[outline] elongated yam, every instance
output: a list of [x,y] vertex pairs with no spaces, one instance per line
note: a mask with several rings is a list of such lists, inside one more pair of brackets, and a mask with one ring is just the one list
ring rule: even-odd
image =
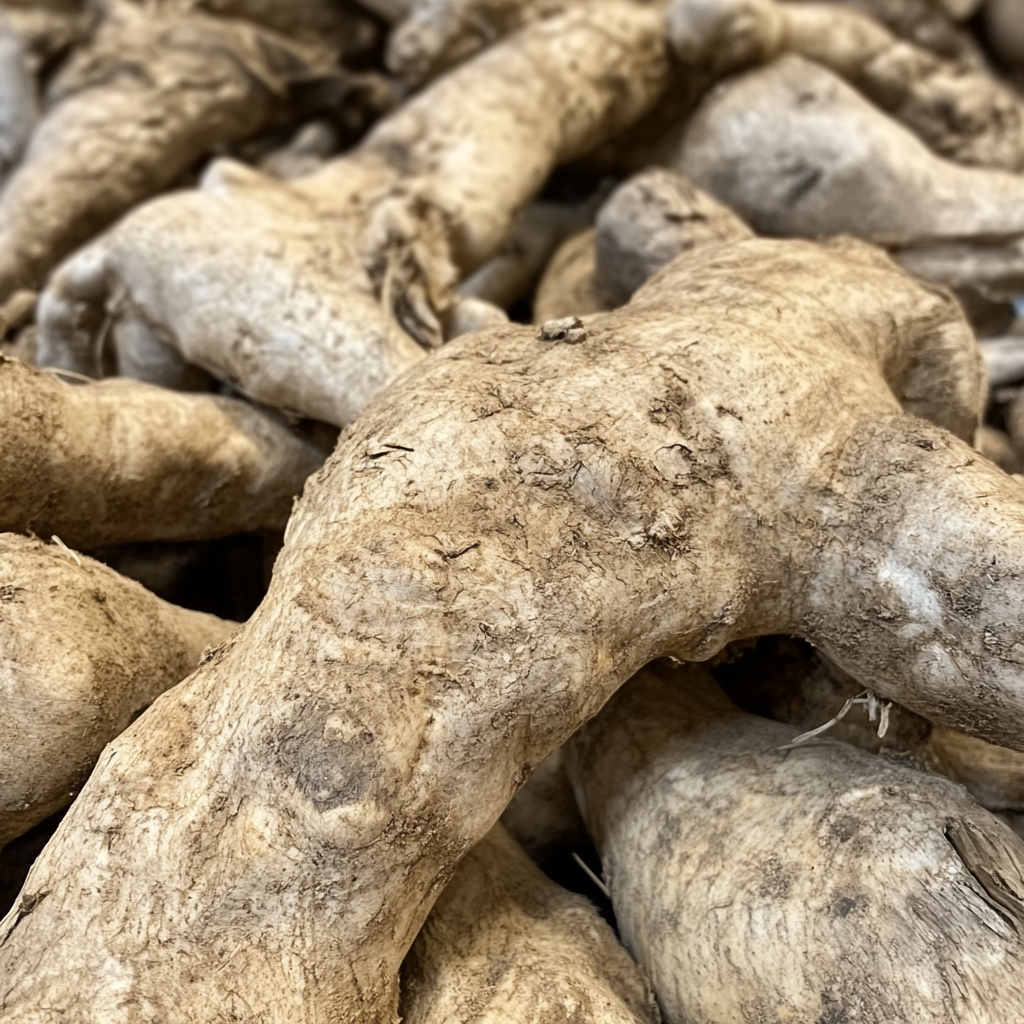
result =
[[641,672],[570,743],[567,762],[602,863],[624,941],[649,973],[668,1024],[712,1024],[755,1019],[815,1021],[853,1019],[869,1024],[984,1023],[1015,1019],[1024,1005],[1024,842],[948,780],[829,740],[788,752],[781,750],[795,736],[796,729],[737,711],[699,668]]
[[373,396],[442,342],[458,308],[455,284],[501,250],[524,206],[538,192],[554,166],[580,155],[651,108],[667,81],[668,62],[657,12],[617,1],[537,24],[452,72],[381,121],[354,152],[289,185],[222,161],[206,175],[203,190],[171,196],[141,207],[105,237],[73,256],[56,274],[40,306],[40,358],[50,365],[94,375],[110,297],[119,296],[112,329],[122,320],[144,326],[135,333],[140,346],[171,350],[266,403],[339,425],[349,423]]
[[302,49],[247,24],[193,14],[175,17],[118,6],[119,16],[106,21],[90,46],[78,52],[51,87],[48,107],[31,139],[22,163],[0,197],[0,300],[20,288],[39,288],[62,258],[105,229],[136,204],[172,185],[198,158],[220,144],[238,140],[275,123],[288,113],[288,80],[311,71]]
[[936,422],[972,439],[984,394],[977,346],[953,298],[910,277],[875,248],[850,240],[822,244],[757,239],[705,246],[673,261],[618,311],[586,318],[574,339],[544,340],[534,326],[508,325],[455,340],[394,383],[349,429],[294,511],[267,598],[223,650],[110,744],[0,930],[5,1024],[48,1024],[72,1013],[119,1024],[157,1017],[165,1024],[215,1024],[235,1016],[393,1023],[400,963],[460,857],[489,830],[526,776],[643,665],[661,655],[704,660],[737,638],[785,632],[809,638],[864,685],[937,721],[1024,748],[1024,690],[1016,648],[1024,589],[1024,500],[1019,486]]
[[0,848],[72,800],[108,741],[113,739],[157,696],[195,669],[205,648],[223,641],[238,624],[170,605],[100,563],[63,547],[8,534],[0,534],[0,695],[4,710],[0,718]]
[[717,76],[769,61],[785,53],[797,54],[831,70],[919,135],[935,152],[959,163],[1015,171],[1024,169],[1024,98],[985,68],[943,59],[926,49],[901,41],[872,18],[834,3],[780,2],[776,0],[676,0],[669,13],[669,31],[677,54],[689,67],[702,68]]
[[323,463],[322,452],[258,410],[239,400],[209,395],[188,395],[120,379],[72,386],[6,357],[0,357],[0,406],[4,444],[0,453],[0,530],[55,535],[76,549],[137,540],[200,540],[253,530],[283,528],[305,479]]
[[400,1014],[406,1024],[446,1024],[471,1020],[480,1024],[510,1024],[533,1021],[549,1024],[657,1024],[661,1019],[645,979],[592,905],[585,898],[569,893],[544,876],[500,825],[496,826],[464,857],[444,893],[440,896],[403,964]]

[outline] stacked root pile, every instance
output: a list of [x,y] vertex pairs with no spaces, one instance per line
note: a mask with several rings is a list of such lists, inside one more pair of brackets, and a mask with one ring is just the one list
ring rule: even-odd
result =
[[0,1024],[1013,1024],[1024,1008],[1024,0],[0,0],[0,916]]

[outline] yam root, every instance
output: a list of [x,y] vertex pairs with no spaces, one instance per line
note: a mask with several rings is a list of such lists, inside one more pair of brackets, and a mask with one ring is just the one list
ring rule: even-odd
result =
[[1024,289],[1024,254],[1019,243],[1024,233],[1024,176],[954,164],[934,155],[913,135],[872,106],[852,88],[830,72],[797,56],[786,56],[764,68],[725,82],[711,92],[698,110],[672,162],[699,186],[732,208],[756,230],[764,234],[817,236],[847,232],[900,249],[900,260],[916,272],[942,283],[1012,296]]
[[141,207],[105,236],[73,257],[55,274],[40,307],[40,359],[51,365],[95,376],[97,343],[108,320],[107,304],[116,296],[113,322],[130,325],[137,347],[158,352],[170,349],[265,403],[339,425],[350,423],[371,397],[442,342],[448,322],[458,319],[457,282],[501,249],[523,207],[538,192],[554,166],[581,154],[639,116],[656,101],[667,79],[667,57],[657,12],[615,1],[536,24],[445,77],[380,122],[358,149],[312,175],[287,185],[223,160],[213,167],[200,191],[171,196]]
[[785,53],[798,54],[833,71],[920,136],[935,152],[959,163],[1016,171],[1024,169],[1024,97],[983,69],[940,59],[931,52],[899,40],[871,18],[833,3],[780,2],[776,0],[677,0],[669,14],[669,31],[675,51],[686,64],[707,70],[716,77],[772,60]]
[[225,640],[238,624],[170,605],[100,563],[58,544],[49,545],[12,534],[0,534],[0,686],[5,710],[0,719],[0,848],[70,802],[107,744],[161,693],[180,681],[196,667],[205,648]]
[[395,1021],[399,964],[460,857],[489,830],[526,776],[643,665],[662,655],[702,661],[737,638],[785,632],[809,638],[863,685],[932,719],[1013,747],[1024,747],[1024,689],[1016,645],[1024,587],[1024,491],[969,447],[984,393],[978,349],[954,299],[901,271],[881,251],[850,239],[822,244],[759,239],[707,246],[676,259],[620,310],[587,318],[577,344],[539,340],[537,327],[510,325],[455,340],[394,383],[350,428],[296,507],[266,600],[230,643],[111,743],[0,928],[5,1024],[56,1022],[69,1013],[110,1022],[221,1022],[242,1014],[265,1020]]
[[803,735],[833,721],[824,735],[875,753],[900,756],[911,755],[918,764],[927,765],[963,785],[982,807],[995,813],[1024,814],[1024,754],[991,744],[949,728],[937,726],[897,705],[863,704],[839,718],[848,700],[863,696],[863,688],[807,645],[791,639],[774,638],[760,642],[736,661],[718,666],[713,674],[726,693],[741,709],[796,727]]
[[115,380],[72,386],[6,357],[0,357],[0,405],[4,443],[0,456],[0,530],[55,535],[76,549],[137,540],[200,540],[253,530],[283,528],[307,476],[320,467],[325,455],[273,419],[240,400],[210,395],[185,395],[133,381]]
[[585,898],[569,893],[544,876],[499,824],[466,855],[444,893],[439,898],[402,966],[401,1019],[408,1024],[451,1024],[468,1020],[488,1024],[535,1021],[547,1024],[658,1024],[660,1018],[648,985],[611,930]]
[[289,84],[319,69],[308,53],[284,37],[275,36],[248,23],[208,17],[199,13],[171,16],[118,3],[115,15],[105,19],[89,46],[78,51],[51,86],[47,110],[32,137],[23,160],[0,198],[0,300],[19,288],[38,288],[61,258],[103,230],[139,202],[170,186],[202,156],[218,145],[238,140],[281,121],[290,111]]
[[577,807],[573,790],[564,769],[562,747],[540,762],[523,787],[517,792],[502,814],[501,823],[532,860],[542,866],[559,851],[583,846],[589,842],[584,823]]
[[984,60],[976,43],[969,33],[963,31],[957,23],[978,7],[977,0],[954,0],[949,4],[926,0],[844,0],[844,5],[852,7],[880,22],[897,35],[944,58],[969,61],[981,66]]
[[751,237],[751,231],[732,212],[698,189],[684,175],[666,168],[653,168],[632,177],[616,189],[598,211],[595,228],[572,238],[557,251],[539,288],[534,312],[537,322],[612,309],[624,303],[646,281],[677,256],[707,242],[737,240]]
[[680,671],[645,671],[628,683],[570,744],[567,763],[602,864],[624,942],[647,970],[668,1024],[758,1019],[821,1021],[848,1016],[870,1024],[898,1021],[986,1023],[1015,1017],[1024,998],[1024,842],[948,780],[830,741],[785,752],[797,730],[737,711],[698,667]]

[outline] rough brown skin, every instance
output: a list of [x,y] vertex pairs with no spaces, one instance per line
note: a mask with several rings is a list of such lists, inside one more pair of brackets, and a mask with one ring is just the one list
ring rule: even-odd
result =
[[462,859],[451,882],[439,897],[403,964],[400,1015],[405,1024],[520,1024],[659,1024],[660,1016],[646,980],[589,901],[556,885],[535,866],[501,825],[497,825]]
[[72,386],[6,357],[0,357],[0,512],[0,530],[55,535],[76,549],[135,540],[201,540],[248,531],[283,527],[307,476],[323,464],[323,453],[272,418],[240,400],[210,395],[185,395],[133,381],[117,380]]
[[849,232],[899,249],[900,261],[918,273],[945,284],[1011,297],[1024,289],[1024,176],[951,163],[933,154],[915,136],[868,103],[855,90],[825,68],[792,55],[722,83],[707,95],[670,162],[735,211],[761,234],[812,236]]
[[102,564],[57,545],[6,533],[0,535],[0,692],[4,710],[0,720],[0,848],[70,802],[87,777],[106,743],[116,737],[156,697],[195,669],[205,648],[225,640],[238,624],[168,604]]
[[753,234],[731,211],[695,187],[684,174],[664,168],[651,168],[628,179],[611,194],[598,211],[595,228],[577,235],[558,249],[539,287],[535,305],[535,322],[608,310],[624,304],[636,290],[676,256],[712,241],[741,240]]
[[796,53],[835,72],[920,136],[936,153],[960,163],[1013,171],[1024,168],[1024,97],[983,69],[941,59],[929,51],[899,40],[875,20],[832,3],[779,2],[775,0],[676,0],[668,17],[669,35],[677,55],[686,65],[704,69],[716,77],[772,60],[784,53]]
[[672,670],[640,672],[569,744],[567,766],[598,851],[624,942],[648,972],[668,1024],[724,1024],[736,1021],[861,1021],[867,1024],[983,1024],[1017,1019],[1024,1001],[1024,842],[948,780],[829,740],[787,753],[780,750],[798,730],[737,711],[699,668]]
[[136,352],[175,352],[261,401],[342,426],[351,421],[374,395],[441,343],[460,313],[455,284],[501,250],[518,217],[556,165],[580,155],[639,117],[656,102],[668,77],[668,60],[658,13],[621,2],[608,2],[532,26],[443,78],[384,119],[352,153],[291,184],[275,181],[226,160],[213,165],[200,190],[167,197],[143,206],[59,268],[40,304],[40,359],[51,365],[95,375],[97,340],[102,336],[111,297],[119,298],[112,319],[133,332]]
[[45,1024],[73,1014],[112,1023],[217,1024],[241,1015],[266,1021],[394,1022],[399,964],[460,857],[488,831],[526,776],[642,666],[661,654],[702,661],[736,638],[786,632],[808,637],[863,683],[933,719],[1024,748],[1024,672],[1016,647],[1024,588],[1024,491],[950,432],[907,413],[930,417],[971,438],[984,393],[977,346],[952,297],[909,277],[878,250],[851,240],[823,244],[755,240],[706,247],[674,261],[620,310],[586,319],[586,340],[576,345],[538,341],[537,328],[513,325],[455,340],[393,385],[347,431],[298,504],[264,604],[215,659],[156,703],[110,746],[28,880],[20,905],[0,926],[0,973],[5,980],[0,1021]]
[[139,202],[169,187],[202,156],[218,145],[238,140],[281,121],[289,112],[289,81],[317,70],[314,58],[299,46],[244,21],[215,18],[195,13],[175,17],[118,3],[86,47],[77,51],[49,89],[47,109],[29,143],[24,159],[0,198],[0,301],[19,288],[38,288],[61,258],[103,230]]

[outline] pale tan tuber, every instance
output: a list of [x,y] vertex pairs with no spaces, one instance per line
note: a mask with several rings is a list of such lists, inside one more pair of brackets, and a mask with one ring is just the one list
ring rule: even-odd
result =
[[657,12],[616,1],[538,23],[446,76],[384,119],[355,150],[292,184],[275,181],[229,161],[213,165],[201,189],[147,203],[59,268],[40,304],[40,361],[95,376],[96,352],[114,298],[113,329],[130,324],[136,351],[173,351],[263,402],[342,426],[351,421],[374,395],[440,344],[459,313],[458,281],[500,251],[525,204],[539,191],[553,167],[585,152],[651,108],[667,81],[668,61]]
[[87,46],[77,51],[49,88],[46,110],[31,138],[23,162],[0,197],[0,300],[19,288],[38,288],[61,258],[108,227],[134,205],[173,185],[199,158],[214,148],[283,122],[290,112],[290,87],[295,80],[329,68],[320,54],[244,21],[214,18],[195,11],[181,15],[114,3]]
[[0,533],[0,690],[4,711],[0,719],[0,848],[71,801],[105,746],[159,695],[195,669],[205,648],[225,640],[238,624],[168,604],[107,567],[64,546]]
[[324,453],[245,401],[225,397],[182,394],[133,381],[113,380],[81,385],[71,385],[5,357],[0,357],[0,420],[4,442],[0,455],[0,531],[33,532],[46,539],[55,534],[75,549],[136,540],[197,540],[253,530],[283,528],[307,477],[321,466]]
[[539,339],[537,327],[509,325],[455,340],[393,384],[351,426],[296,508],[263,605],[221,651],[111,743],[0,929],[5,1024],[47,1024],[74,1014],[114,1024],[226,1022],[239,1014],[266,1021],[394,1022],[400,963],[460,858],[489,830],[526,776],[643,665],[662,654],[701,661],[737,638],[786,632],[810,639],[863,685],[932,719],[1010,746],[1024,747],[1024,672],[1016,645],[1024,593],[1024,491],[970,448],[984,395],[978,347],[951,296],[912,278],[877,249],[849,239],[824,244],[755,240],[705,246],[673,261],[618,311],[586,318],[576,344]]
[[748,239],[753,233],[729,210],[697,188],[684,175],[666,168],[653,168],[631,177],[614,191],[599,209],[594,229],[580,233],[562,245],[553,258],[537,291],[535,322],[607,310],[623,304],[650,277],[677,256],[709,242]]
[[551,882],[529,859],[502,826],[496,826],[462,859],[454,876],[434,906],[403,964],[400,1012],[404,1024],[452,1024],[469,1020],[477,1024],[578,1024],[657,1024],[661,1020],[647,982],[591,903]]
[[1024,842],[948,780],[829,740],[786,751],[797,730],[736,710],[701,669],[660,670],[633,678],[568,746],[568,767],[598,851],[624,942],[648,972],[668,1024],[713,1024],[757,1020],[855,1020],[868,1024],[988,1024],[1016,1019],[1024,998]]
[[685,64],[718,76],[772,60],[785,53],[796,53],[835,72],[867,96],[870,100],[917,133],[935,152],[959,163],[1017,171],[1024,169],[1024,97],[983,68],[941,59],[929,51],[899,40],[873,19],[833,3],[785,2],[781,0],[679,0],[671,6],[668,22],[674,49]]

